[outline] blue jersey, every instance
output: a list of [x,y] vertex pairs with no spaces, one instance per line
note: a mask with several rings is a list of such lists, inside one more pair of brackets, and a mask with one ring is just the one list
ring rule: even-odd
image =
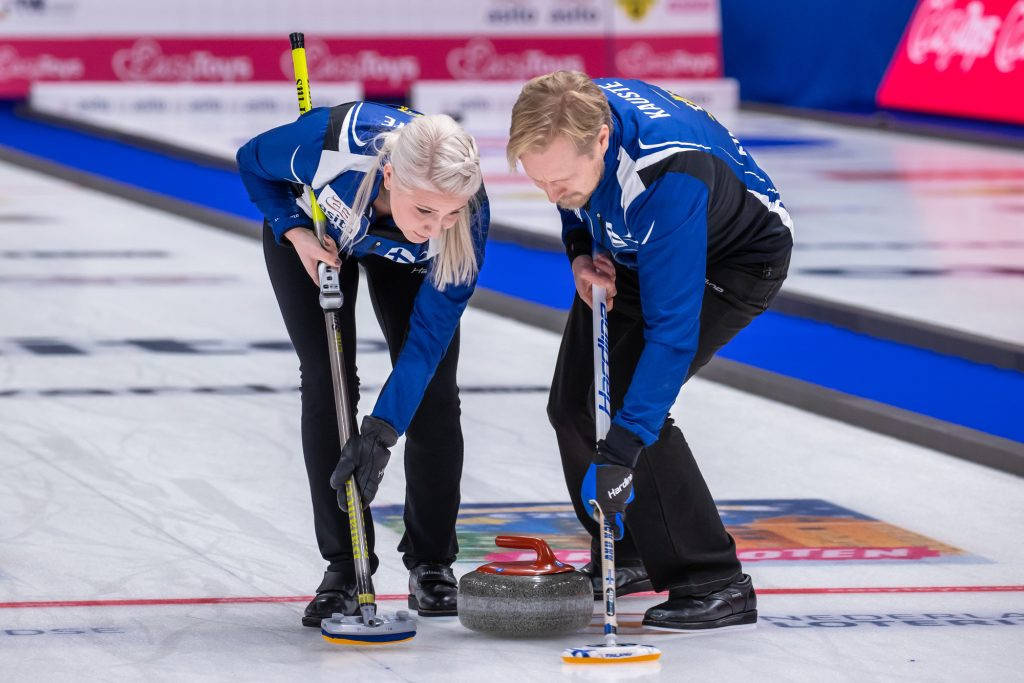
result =
[[726,261],[739,264],[766,263],[783,257],[792,246],[792,222],[770,178],[723,126],[701,107],[677,95],[639,80],[593,79],[609,101],[613,124],[602,178],[584,209],[561,211],[565,244],[578,243],[584,234],[621,264],[637,271],[641,297],[645,344],[623,404],[613,421],[634,433],[648,446],[655,441],[688,372],[698,344],[699,321],[707,264]]
[[[418,244],[407,242],[389,217],[376,217],[372,204],[382,183],[374,140],[378,134],[402,127],[419,114],[405,107],[393,107],[370,102],[352,102],[329,108],[315,108],[293,122],[260,134],[241,147],[236,156],[240,174],[251,199],[262,212],[278,243],[291,228],[312,226],[305,189],[312,188],[328,221],[327,232],[355,258],[380,257],[417,267],[429,268],[434,254],[430,243]],[[477,282],[437,289],[428,275],[418,292],[410,318],[408,336],[371,414],[389,423],[400,435],[406,430],[450,341]],[[471,221],[476,260],[481,267],[489,221],[489,207],[483,187],[476,197],[480,207]],[[358,186],[368,172],[376,173],[370,204],[359,222],[349,229],[345,227]]]

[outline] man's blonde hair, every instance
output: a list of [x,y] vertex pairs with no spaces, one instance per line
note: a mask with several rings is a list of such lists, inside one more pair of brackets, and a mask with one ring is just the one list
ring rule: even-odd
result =
[[526,152],[543,150],[557,137],[566,135],[580,153],[590,153],[603,123],[612,128],[610,107],[600,88],[583,72],[562,70],[533,78],[525,84],[512,110],[509,140],[506,150],[509,167],[514,171],[518,159]]

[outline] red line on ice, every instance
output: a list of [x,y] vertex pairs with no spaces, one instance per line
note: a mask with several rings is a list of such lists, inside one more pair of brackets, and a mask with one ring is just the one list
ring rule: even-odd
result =
[[[104,607],[137,606],[189,605],[212,604],[267,603],[296,602],[309,601],[313,596],[257,596],[253,597],[217,597],[183,598],[127,599],[86,600],[43,601],[0,602],[0,608],[36,608],[59,607]],[[379,599],[386,599],[397,596],[378,596]]]
[[848,587],[796,588],[757,588],[756,592],[760,594],[782,594],[786,595],[807,594],[845,594],[896,593],[932,593],[955,592],[1024,592],[1024,585],[1006,585],[1004,586],[917,586],[895,587]]
[[[313,599],[310,595],[298,596],[207,597],[187,598],[124,599],[0,602],[0,608],[98,607],[187,605],[304,602]],[[904,593],[1008,592],[1024,592],[1024,585],[1005,585],[1001,586],[915,586],[893,587],[828,587],[806,588],[757,588],[758,594],[767,595]],[[381,594],[376,596],[380,601],[404,600],[407,594]],[[649,592],[636,594],[637,597],[657,595]]]

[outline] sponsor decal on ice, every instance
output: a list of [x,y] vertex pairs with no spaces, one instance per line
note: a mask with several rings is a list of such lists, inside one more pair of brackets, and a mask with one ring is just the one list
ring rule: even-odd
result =
[[[78,357],[145,352],[151,353],[197,355],[239,355],[270,352],[293,352],[292,343],[286,339],[258,340],[236,339],[199,339],[163,337],[119,339],[74,339],[55,337],[9,337],[0,339],[0,356],[24,355],[45,356],[74,356]],[[376,353],[386,351],[387,347],[383,340],[358,338],[357,349],[360,353]]]
[[[274,385],[251,383],[247,384],[235,384],[184,386],[176,385],[109,387],[57,387],[40,389],[0,388],[0,399],[100,398],[129,396],[134,397],[152,397],[176,395],[190,395],[249,396],[298,393],[300,389],[298,385]],[[534,385],[462,385],[459,391],[469,394],[547,394],[550,387]],[[361,385],[368,390],[379,390],[379,385]]]
[[115,634],[127,633],[125,629],[118,627],[67,627],[63,628],[9,628],[0,630],[0,636],[9,637],[63,635]]
[[882,614],[831,614],[772,616],[762,614],[759,621],[781,628],[864,628],[919,627],[1024,626],[1024,611],[987,614],[961,613],[904,613]]
[[910,547],[874,547],[804,548],[768,548],[741,550],[737,553],[739,559],[744,562],[777,560],[788,561],[809,560],[832,561],[865,560],[916,560],[939,557],[941,552],[924,546]]
[[[845,563],[910,562],[916,563],[987,562],[982,558],[969,555],[960,549],[846,508],[818,499],[769,499],[765,500],[717,500],[718,510],[727,529],[736,541],[739,558],[744,562],[841,562]],[[578,565],[590,560],[590,538],[581,528],[570,503],[490,503],[461,505],[457,526],[457,535],[460,547],[459,562],[522,560],[532,556],[530,552],[497,552],[493,538],[498,534],[539,535],[549,542],[559,560]],[[393,505],[374,508],[379,520],[398,533],[402,532],[403,506]]]

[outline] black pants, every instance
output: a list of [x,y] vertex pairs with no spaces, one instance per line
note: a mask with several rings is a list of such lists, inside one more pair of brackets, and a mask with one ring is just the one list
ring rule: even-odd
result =
[[[626,534],[616,545],[617,558],[624,562],[642,560],[656,590],[676,589],[685,594],[699,594],[714,591],[732,581],[741,571],[732,537],[726,531],[708,489],[681,430],[668,417],[656,442],[641,452],[634,476],[635,498],[626,513]],[[593,394],[592,310],[577,295],[573,303],[560,348],[548,404],[548,415],[556,432],[565,478],[576,514],[593,539],[598,537],[597,524],[587,515],[579,495],[582,479],[594,456],[595,432]],[[714,354],[772,302],[787,274],[788,256],[776,263],[751,266],[709,265],[700,317],[699,344],[686,379],[707,363]],[[620,409],[644,345],[643,324],[636,272],[616,265],[616,295],[609,319],[611,402],[613,414]]]
[[[302,445],[312,498],[315,532],[319,548],[331,571],[351,571],[353,558],[347,515],[342,512],[328,480],[339,459],[340,449],[323,311],[318,303],[318,291],[291,247],[277,245],[270,230],[264,225],[263,244],[268,271],[290,339],[298,354],[300,366]],[[458,330],[441,362],[406,433],[404,464],[407,484],[404,514],[405,533],[398,547],[408,568],[424,562],[453,563],[458,551],[455,526],[460,500],[460,483],[463,461],[463,440],[460,422],[460,404],[456,379],[460,335]],[[402,265],[372,255],[361,262],[368,282],[371,301],[394,363],[406,339],[413,302],[426,274],[422,266]],[[359,279],[354,259],[343,264],[341,278],[345,305],[341,309],[345,367],[353,415],[352,430],[359,393],[355,353],[355,302]],[[365,518],[372,569],[379,563],[373,548],[374,537],[372,516],[368,510]]]

